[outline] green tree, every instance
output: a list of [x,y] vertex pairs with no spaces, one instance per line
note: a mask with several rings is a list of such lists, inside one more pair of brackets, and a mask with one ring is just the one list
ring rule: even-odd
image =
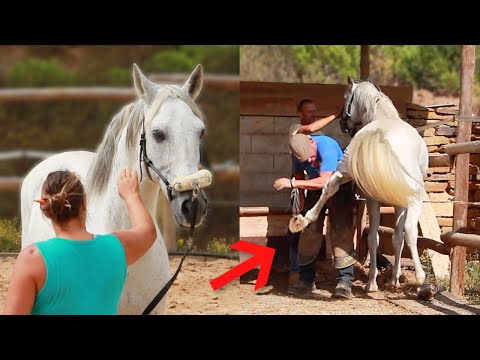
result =
[[64,68],[56,58],[43,59],[37,58],[29,58],[24,61],[17,62],[8,75],[7,84],[8,86],[21,87],[30,87],[34,86],[38,87],[58,85],[72,85],[75,81],[75,74],[72,72]]

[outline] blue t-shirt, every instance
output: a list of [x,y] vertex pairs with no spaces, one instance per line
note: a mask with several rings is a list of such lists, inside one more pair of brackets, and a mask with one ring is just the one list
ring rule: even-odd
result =
[[314,135],[310,137],[315,140],[317,144],[317,156],[316,160],[310,163],[307,161],[300,163],[292,153],[292,173],[294,174],[305,170],[309,179],[319,177],[321,172],[334,171],[336,170],[338,162],[342,157],[343,153],[338,143],[331,137],[323,135]]

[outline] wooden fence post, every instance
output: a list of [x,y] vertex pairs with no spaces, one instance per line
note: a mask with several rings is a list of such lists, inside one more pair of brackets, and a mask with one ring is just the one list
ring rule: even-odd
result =
[[[455,162],[455,190],[453,216],[453,231],[461,231],[467,227],[468,191],[469,162],[470,154],[457,154]],[[471,116],[473,112],[473,103],[472,99],[475,64],[475,45],[464,45],[462,51],[461,91],[459,111],[461,116]],[[450,291],[454,296],[463,297],[466,259],[466,248],[462,246],[455,246],[452,251],[451,264]],[[457,143],[467,142],[471,140],[472,122],[466,121],[459,121],[457,137]]]

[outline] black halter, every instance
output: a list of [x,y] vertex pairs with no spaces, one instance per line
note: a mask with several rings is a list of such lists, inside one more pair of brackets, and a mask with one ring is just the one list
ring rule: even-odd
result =
[[147,173],[150,179],[153,180],[148,170],[150,168],[158,175],[163,182],[167,188],[169,201],[173,200],[172,199],[172,187],[169,182],[154,165],[152,161],[148,158],[146,150],[146,146],[145,127],[144,123],[145,121],[145,117],[143,117],[142,122],[142,132],[140,142],[140,153],[139,157],[140,169],[140,183],[142,180],[143,176],[141,163],[144,162],[147,167]]
[[[343,131],[348,132],[351,137],[355,136],[356,130],[356,125],[353,129],[349,129],[347,126],[347,122],[351,117],[352,114],[351,109],[355,94],[355,91],[352,90],[352,92],[346,102],[345,110],[342,115],[341,124],[340,124]],[[367,80],[353,80],[354,84],[358,84],[362,82],[370,82]],[[370,83],[380,92],[381,92],[380,87],[374,83]]]
[[[169,281],[164,286],[147,306],[141,315],[148,315],[156,306],[166,294],[177,277],[177,276],[180,271],[186,257],[189,253],[193,242],[193,236],[198,209],[198,199],[199,187],[194,186],[192,190],[192,218],[190,226],[190,233],[187,242],[188,245],[187,250],[183,256],[176,271]],[[173,188],[169,182],[154,165],[152,161],[148,157],[146,151],[146,142],[144,120],[145,122],[145,117],[142,118],[142,132],[140,142],[140,181],[142,181],[142,169],[141,162],[145,163],[147,167],[147,174],[153,182],[153,180],[148,170],[149,166],[157,174],[164,183],[167,188],[169,201],[172,201],[172,192]]]

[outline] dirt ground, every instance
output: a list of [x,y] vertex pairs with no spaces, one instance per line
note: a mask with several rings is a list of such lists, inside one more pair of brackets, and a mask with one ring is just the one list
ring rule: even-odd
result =
[[[365,269],[356,266],[356,280],[353,287],[354,298],[350,300],[331,299],[331,294],[335,284],[334,273],[328,269],[319,273],[318,287],[310,297],[298,298],[286,294],[287,273],[272,272],[270,285],[263,288],[257,295],[254,291],[254,281],[247,282],[237,279],[216,291],[211,288],[209,281],[221,275],[238,264],[238,260],[231,260],[200,256],[187,258],[178,277],[168,293],[168,305],[166,314],[175,315],[179,314],[252,315],[280,315],[284,314],[315,315],[343,314],[348,315],[406,315],[429,314],[465,314],[480,313],[479,308],[466,305],[462,307],[447,305],[448,301],[442,301],[442,294],[437,294],[432,301],[421,301],[416,298],[413,273],[409,270],[404,270],[404,283],[398,292],[382,291],[367,295],[363,290],[366,279]],[[0,314],[3,310],[6,293],[15,258],[11,257],[0,257]],[[171,261],[172,274],[180,260],[180,256],[172,256]],[[382,287],[380,276],[379,286]]]

